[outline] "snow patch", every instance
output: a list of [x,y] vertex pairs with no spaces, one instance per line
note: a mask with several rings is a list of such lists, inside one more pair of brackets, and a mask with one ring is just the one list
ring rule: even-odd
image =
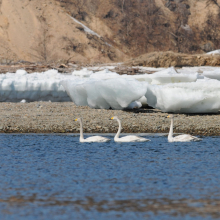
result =
[[[136,101],[142,97],[146,93],[147,89],[147,84],[142,83],[132,79],[115,78],[113,79],[109,79],[101,80],[93,79],[86,81],[76,81],[66,80],[62,81],[62,84],[74,103],[77,105],[85,106],[89,106],[92,108],[110,109],[108,108],[117,109],[121,109],[130,108],[133,106],[129,106],[132,102]],[[136,107],[140,106],[140,102],[132,104]]]
[[220,81],[220,68],[218,69],[217,69],[210,71],[204,71],[203,74],[205,77],[212,79],[216,79]]
[[212,55],[213,54],[220,54],[220,49],[212,51],[211,51],[206,54]]
[[220,82],[216,80],[207,79],[205,80],[198,80],[197,82],[185,83],[178,83],[163,85],[149,85],[146,95],[147,101],[150,106],[160,109],[164,112],[187,113],[205,113],[218,112],[220,109],[220,103],[219,99],[220,95]]
[[151,84],[159,84],[157,85],[164,84],[173,83],[190,82],[195,82],[197,79],[197,73],[190,74],[182,73],[178,73],[175,69],[174,67],[170,67],[170,68],[163,70],[160,71],[150,75],[150,76],[152,80]]
[[[92,30],[82,23],[73,17],[70,16],[71,18],[72,19],[77,23],[81,25],[84,29],[84,31],[88,33],[89,34],[95,35],[96,36],[100,38],[101,36]],[[110,43],[105,42],[106,45],[110,47],[112,47],[112,45],[108,44]]]
[[217,112],[220,108],[220,67],[194,67],[192,68],[186,67],[180,69],[168,68],[157,71],[153,74],[125,75],[120,75],[105,68],[98,72],[94,72],[85,68],[81,70],[74,71],[68,75],[61,74],[54,70],[49,70],[45,72],[28,74],[25,70],[18,70],[14,73],[0,74],[0,101],[20,102],[24,103],[34,101],[73,101],[76,105],[89,106],[92,108],[116,109],[137,108],[147,104],[155,108],[160,109],[165,112],[205,113],[206,112]]
[[47,101],[49,100],[54,101],[70,101],[69,97],[61,84],[61,80],[68,77],[58,73],[56,70],[51,70],[41,73],[35,73],[29,74],[24,70],[17,70],[16,73],[12,73],[0,74],[0,102],[20,102],[22,99],[29,102],[34,101],[40,101],[38,100]]

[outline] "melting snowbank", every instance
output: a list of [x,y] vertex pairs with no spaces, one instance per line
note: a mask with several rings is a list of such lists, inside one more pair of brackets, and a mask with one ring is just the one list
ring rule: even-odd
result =
[[146,93],[147,85],[130,78],[126,79],[115,73],[113,73],[106,69],[102,71],[95,73],[86,69],[83,69],[79,71],[75,71],[70,75],[64,75],[59,73],[55,70],[51,70],[41,73],[35,73],[29,74],[23,70],[19,70],[14,73],[0,74],[0,101],[16,102],[33,101],[57,101],[55,102],[64,101],[73,101],[78,105],[87,105],[93,108],[104,108],[108,109],[111,108],[115,109],[132,108],[137,108],[141,107],[141,102],[137,101]]
[[50,70],[43,73],[37,73],[29,74],[23,70],[19,70],[14,73],[0,74],[0,102],[19,102],[24,99],[28,101],[71,101],[65,90],[61,84],[61,80],[67,77],[58,73],[56,70]]
[[159,84],[157,85],[172,83],[189,82],[194,82],[197,80],[198,76],[198,74],[196,73],[189,74],[187,73],[179,73],[172,67],[167,69],[166,69],[156,72],[155,74],[151,74],[150,76],[152,80],[151,84]]
[[207,71],[203,71],[203,75],[208,78],[212,79],[216,79],[220,81],[220,69],[217,69],[210,71],[211,70]]
[[137,81],[133,79],[125,79],[117,77],[117,78],[101,80],[99,79],[97,80],[93,79],[84,81],[72,80],[73,81],[68,80],[64,80],[62,83],[68,94],[76,105],[86,106],[90,106],[92,108],[110,109],[109,108],[115,109],[134,108],[141,107],[141,103],[136,101],[146,94],[147,88],[147,84],[142,83]]
[[[138,108],[147,103],[152,107],[160,109],[165,112],[217,112],[220,108],[220,80],[220,68],[208,67],[194,67],[192,68],[186,67],[181,69],[165,68],[158,69],[155,74],[125,75],[120,75],[107,69],[96,72],[86,69],[75,71],[68,75],[61,74],[54,70],[50,70],[43,73],[37,73],[29,74],[23,70],[19,70],[15,73],[0,74],[0,101],[20,102],[21,100],[32,101],[72,101],[78,105],[89,106],[92,108],[118,109],[131,108]],[[206,77],[213,78],[212,80]]]
[[197,82],[185,83],[178,83],[163,85],[150,85],[146,94],[146,97],[149,105],[153,107],[161,110],[164,112],[187,113],[201,113],[218,112],[220,109],[220,99],[219,101],[220,93],[220,82],[216,80],[210,80],[198,80]]

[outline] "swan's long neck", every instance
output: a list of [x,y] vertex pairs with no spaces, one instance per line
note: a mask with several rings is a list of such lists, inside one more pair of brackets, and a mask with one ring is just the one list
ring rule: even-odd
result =
[[82,119],[79,120],[80,124],[80,140],[84,140],[83,131],[83,124]]
[[115,135],[115,139],[119,138],[119,136],[121,132],[122,127],[121,126],[121,121],[118,119],[117,119],[119,126],[117,134]]
[[169,133],[168,138],[173,138],[173,125],[174,121],[173,118],[171,118],[171,122],[170,129]]

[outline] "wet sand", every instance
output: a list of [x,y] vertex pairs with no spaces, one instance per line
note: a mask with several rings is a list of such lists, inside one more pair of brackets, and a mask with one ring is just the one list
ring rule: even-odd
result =
[[[84,133],[113,133],[117,132],[118,126],[117,121],[109,119],[116,114],[122,121],[122,132],[127,133],[169,133],[170,119],[167,118],[168,113],[163,113],[158,110],[144,108],[130,111],[113,110],[93,109],[86,107],[80,107],[71,102],[65,102],[61,103],[55,102],[34,102],[30,103],[0,103],[0,132],[5,133],[79,133],[79,123],[74,121],[75,118],[82,117],[84,124]],[[220,133],[220,122],[219,124],[220,114],[176,114],[174,121],[174,133],[186,133],[205,136],[218,136]]]

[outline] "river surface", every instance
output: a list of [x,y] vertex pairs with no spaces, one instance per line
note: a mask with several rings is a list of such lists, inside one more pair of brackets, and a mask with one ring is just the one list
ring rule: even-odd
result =
[[25,219],[29,220],[36,219],[60,219],[64,220],[68,219],[110,219],[158,219],[165,220],[188,219],[220,219],[220,137],[203,137],[203,141],[188,143],[167,143],[167,136],[157,135],[151,135],[147,136],[152,142],[140,143],[129,143],[119,144],[114,142],[112,135],[104,135],[112,139],[110,143],[79,143],[79,136],[74,134],[68,135],[46,134],[0,134],[0,219]]

